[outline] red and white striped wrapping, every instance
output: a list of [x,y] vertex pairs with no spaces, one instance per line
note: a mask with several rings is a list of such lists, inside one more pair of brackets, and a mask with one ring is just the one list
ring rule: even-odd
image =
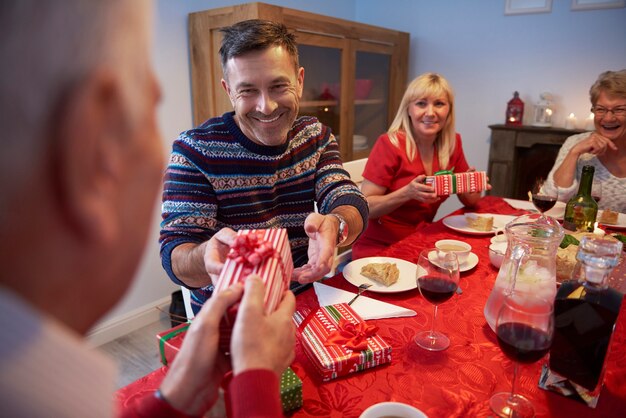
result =
[[427,177],[425,182],[433,186],[437,195],[442,196],[453,194],[473,192],[478,192],[486,189],[487,185],[487,176],[485,171],[477,171],[475,172],[470,172],[451,174],[444,174]]
[[365,322],[349,305],[344,303],[322,307],[306,316],[300,312],[294,313],[294,320],[298,326],[302,344],[304,351],[322,377],[323,382],[344,375],[391,362],[391,347],[380,335],[374,335],[366,339],[367,347],[364,351],[354,351],[342,345],[325,345],[331,334],[338,329],[338,325],[341,319],[353,324],[357,324]]
[[[272,250],[256,265],[252,265],[243,261],[235,254],[236,250],[232,247],[215,286],[215,293],[225,289],[238,282],[244,282],[249,275],[254,273],[260,276],[266,287],[264,302],[266,312],[273,312],[281,301],[284,291],[288,289],[294,266],[287,231],[283,228],[278,229],[254,230],[239,230],[237,236],[256,234],[260,248],[269,245]],[[236,307],[228,310],[220,324],[220,346],[227,352],[230,342],[230,338],[236,315]]]

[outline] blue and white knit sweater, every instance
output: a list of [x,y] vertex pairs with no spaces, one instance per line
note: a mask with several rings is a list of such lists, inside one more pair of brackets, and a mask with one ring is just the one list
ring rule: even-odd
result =
[[[178,245],[185,243],[200,243],[210,239],[220,228],[246,229],[287,228],[295,267],[307,263],[308,238],[303,227],[306,216],[313,211],[315,201],[321,214],[330,213],[336,206],[351,205],[358,209],[366,226],[368,209],[366,200],[342,166],[337,142],[329,129],[313,117],[300,117],[295,121],[285,144],[273,147],[259,145],[249,140],[238,127],[233,119],[234,111],[219,117],[210,119],[197,128],[182,133],[174,143],[164,182],[160,243],[162,264],[171,279],[178,284],[182,284],[172,271],[171,252]],[[203,303],[209,294],[206,288],[193,291],[194,302]]]

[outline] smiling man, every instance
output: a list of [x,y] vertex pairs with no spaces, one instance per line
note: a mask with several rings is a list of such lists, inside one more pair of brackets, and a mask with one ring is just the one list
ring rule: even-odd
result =
[[[208,120],[197,128],[182,133],[175,142],[164,181],[161,253],[163,266],[173,281],[192,289],[192,306],[195,312],[211,294],[213,281],[221,269],[229,245],[238,229],[287,228],[295,267],[293,280],[302,284],[320,279],[330,270],[336,246],[349,245],[358,237],[367,221],[368,209],[366,200],[342,166],[338,145],[330,129],[312,117],[298,117],[299,105],[303,90],[305,71],[299,64],[295,38],[284,25],[262,20],[248,20],[223,29],[224,36],[220,50],[223,74],[222,85],[229,97],[235,111]],[[224,244],[221,248],[209,248],[205,243],[214,236]],[[315,204],[320,212],[315,214]]]
[[558,186],[559,200],[567,202],[577,191],[583,165],[593,165],[595,169],[594,180],[602,184],[602,197],[598,203],[600,209],[609,209],[622,213],[626,212],[626,68],[618,71],[607,71],[602,73],[590,89],[591,110],[594,115],[594,131],[575,135],[568,138],[560,149],[554,166],[548,176],[549,184]]

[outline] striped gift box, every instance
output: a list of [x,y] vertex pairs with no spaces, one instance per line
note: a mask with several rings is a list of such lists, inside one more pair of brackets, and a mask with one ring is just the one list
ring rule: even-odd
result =
[[[266,288],[264,303],[266,312],[273,312],[281,301],[284,291],[288,289],[293,269],[293,261],[287,231],[283,228],[278,229],[252,230],[238,230],[238,237],[254,238],[257,248],[261,249],[271,247],[270,253],[266,252],[259,263],[254,265],[246,261],[246,255],[237,254],[237,245],[233,245],[215,286],[215,292],[219,292],[237,282],[243,282],[251,274],[258,274],[264,283]],[[224,351],[228,351],[232,329],[236,316],[236,307],[229,309],[220,324],[220,346]]]
[[360,324],[365,322],[347,303],[325,306],[307,315],[300,312],[294,313],[294,320],[298,326],[302,345],[305,353],[321,376],[323,381],[327,381],[348,374],[391,362],[391,347],[380,335],[374,335],[366,338],[366,349],[362,351],[352,350],[343,345],[328,345],[329,338],[339,329],[339,324],[342,319],[351,324]]
[[477,171],[475,172],[469,172],[452,174],[448,172],[443,172],[449,174],[439,174],[435,173],[435,176],[428,176],[424,182],[433,186],[437,195],[442,196],[453,194],[473,192],[478,192],[486,189],[487,185],[487,176],[485,171]]

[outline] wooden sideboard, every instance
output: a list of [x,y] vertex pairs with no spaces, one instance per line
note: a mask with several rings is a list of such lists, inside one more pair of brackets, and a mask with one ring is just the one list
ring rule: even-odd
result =
[[551,128],[528,126],[510,126],[497,124],[488,126],[491,130],[491,140],[489,158],[488,173],[492,189],[489,194],[497,196],[528,200],[527,193],[537,179],[546,178],[554,163],[559,150],[564,141],[570,136],[586,131],[583,130],[572,130],[560,128]]

